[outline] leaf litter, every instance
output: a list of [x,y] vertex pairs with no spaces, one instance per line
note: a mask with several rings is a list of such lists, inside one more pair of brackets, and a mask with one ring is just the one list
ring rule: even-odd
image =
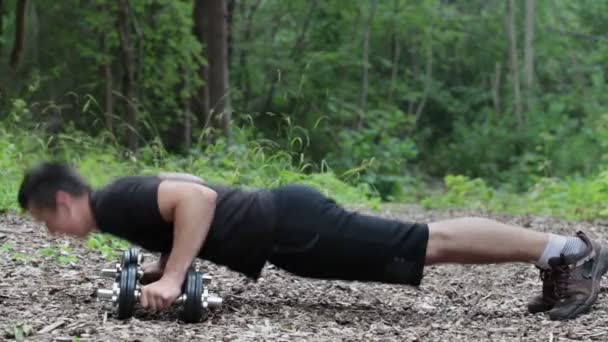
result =
[[[603,287],[592,312],[567,322],[550,321],[546,314],[529,315],[525,309],[528,298],[541,290],[541,282],[536,267],[521,263],[494,265],[443,265],[427,267],[422,285],[418,288],[384,284],[308,279],[297,277],[268,264],[257,284],[227,269],[204,261],[198,261],[201,269],[214,277],[209,290],[220,295],[224,301],[222,308],[210,311],[198,324],[183,324],[179,318],[179,305],[164,312],[152,312],[137,308],[133,317],[123,321],[116,319],[115,309],[109,303],[96,301],[96,289],[110,287],[112,280],[100,276],[101,269],[113,266],[117,261],[104,259],[97,251],[87,248],[85,242],[65,237],[57,238],[49,236],[44,228],[31,221],[12,214],[0,216],[0,261],[0,340],[49,341],[184,341],[200,340],[219,341],[565,341],[608,341],[608,308],[606,291]],[[478,211],[426,211],[416,206],[390,205],[373,214],[410,221],[424,222],[468,215],[488,217],[542,231],[572,235],[580,228],[604,242],[608,236],[608,222],[571,222],[536,216],[513,217]],[[37,251],[51,245],[68,246],[75,259],[62,263]],[[150,260],[157,256],[146,253],[145,257]]]

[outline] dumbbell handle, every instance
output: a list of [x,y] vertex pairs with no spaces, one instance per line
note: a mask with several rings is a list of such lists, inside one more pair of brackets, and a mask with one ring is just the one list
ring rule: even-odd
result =
[[[118,294],[112,290],[108,289],[97,289],[97,297],[103,300],[116,301]],[[207,305],[211,308],[215,308],[220,307],[223,301],[221,298],[213,294],[208,294],[206,298]],[[174,304],[182,304],[186,300],[186,296],[187,295],[183,294],[175,300]],[[135,295],[136,299],[139,300],[140,294],[141,292],[138,290],[136,290]],[[200,304],[203,305],[204,299],[203,297]]]
[[[105,278],[114,278],[120,273],[122,269],[120,265],[117,265],[116,268],[112,268],[102,269],[101,272],[101,276]],[[204,284],[208,284],[210,283],[212,279],[211,277],[207,275],[203,275],[202,279]],[[137,273],[138,277],[141,278],[144,274],[143,270],[142,270],[138,268]]]

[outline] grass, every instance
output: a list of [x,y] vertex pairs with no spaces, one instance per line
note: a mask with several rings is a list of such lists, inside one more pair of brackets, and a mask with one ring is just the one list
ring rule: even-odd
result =
[[480,209],[515,215],[532,214],[560,218],[575,221],[601,219],[608,217],[608,171],[604,171],[595,176],[586,178],[580,177],[569,177],[564,179],[548,178],[539,178],[534,186],[524,193],[512,193],[506,185],[503,189],[492,189],[481,179],[470,179],[464,176],[450,175],[445,177],[445,191],[428,196],[420,202],[426,208],[440,210],[454,208],[461,208]]

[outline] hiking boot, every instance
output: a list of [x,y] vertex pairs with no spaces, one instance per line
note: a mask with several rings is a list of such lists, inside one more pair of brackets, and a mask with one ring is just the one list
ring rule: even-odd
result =
[[608,268],[608,251],[598,243],[589,239],[584,233],[579,231],[576,235],[583,240],[587,246],[585,250],[578,254],[567,256],[562,255],[549,259],[549,263],[554,273],[554,278],[555,294],[557,301],[554,306],[549,312],[549,315],[552,320],[566,320],[575,318],[581,314],[589,312],[596,301],[600,290],[600,282],[601,278]]
[[540,277],[542,281],[542,293],[532,298],[528,303],[528,309],[529,313],[533,314],[548,311],[552,309],[557,301],[555,294],[555,275],[550,269],[546,270],[538,267],[540,271]]

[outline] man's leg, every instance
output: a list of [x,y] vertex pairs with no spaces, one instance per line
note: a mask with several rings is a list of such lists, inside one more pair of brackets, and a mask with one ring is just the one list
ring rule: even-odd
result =
[[429,237],[425,265],[431,265],[441,263],[460,263],[477,264],[511,262],[525,262],[534,263],[540,259],[549,238],[548,234],[524,228],[505,224],[489,219],[471,217],[473,218],[461,218],[429,223]]
[[555,319],[572,318],[589,309],[596,299],[599,291],[599,281],[608,264],[606,254],[599,244],[591,241],[583,234],[572,237],[543,233],[482,218],[463,218],[430,223],[407,222],[349,211],[340,206],[311,187],[293,185],[273,190],[277,206],[276,234],[273,251],[268,260],[278,267],[296,275],[313,278],[370,281],[418,286],[421,282],[425,265],[445,263],[459,263],[480,264],[508,262],[524,262],[534,264],[550,275],[545,283],[545,296],[541,297],[543,311],[553,308],[549,316]]
[[550,310],[550,316],[554,319],[569,319],[589,310],[597,298],[601,278],[608,267],[608,253],[597,243],[590,240],[581,232],[574,237],[564,237],[505,224],[489,219],[471,217],[454,219],[429,223],[429,236],[425,264],[430,265],[446,263],[477,264],[515,262],[523,262],[535,264],[544,276],[543,297],[535,298],[529,308],[531,312]]

